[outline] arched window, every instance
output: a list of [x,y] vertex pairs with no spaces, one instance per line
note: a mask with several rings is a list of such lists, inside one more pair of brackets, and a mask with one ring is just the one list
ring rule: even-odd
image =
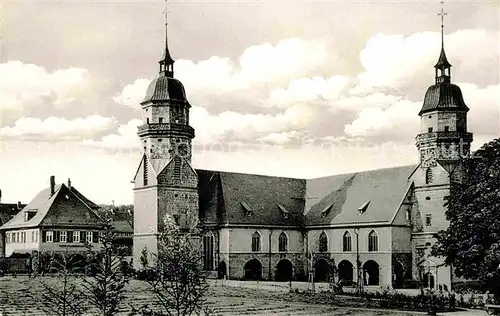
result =
[[252,248],[252,252],[257,252],[261,251],[260,236],[260,235],[257,231],[253,233],[252,238],[252,242],[251,246]]
[[433,169],[429,168],[427,170],[426,168],[425,180],[426,184],[429,184],[433,182],[433,175],[432,170]]
[[352,251],[352,247],[351,236],[349,232],[347,231],[346,231],[343,236],[343,252]]
[[288,250],[288,239],[287,235],[283,232],[282,232],[279,237],[279,252],[287,252]]
[[372,230],[369,234],[368,237],[369,247],[368,251],[378,251],[378,236],[375,231]]
[[212,232],[207,232],[203,237],[204,260],[204,269],[207,270],[213,270],[214,266],[214,236]]
[[327,252],[328,248],[328,240],[327,236],[325,232],[323,232],[320,234],[319,241],[319,251],[322,252]]

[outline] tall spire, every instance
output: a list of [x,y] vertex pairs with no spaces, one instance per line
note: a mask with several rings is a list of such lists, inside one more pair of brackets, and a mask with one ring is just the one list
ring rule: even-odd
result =
[[162,74],[167,77],[172,77],[174,76],[174,72],[173,65],[175,61],[173,59],[170,54],[168,47],[168,13],[167,0],[165,0],[165,8],[164,12],[165,16],[165,49],[162,58],[159,62],[160,66],[160,74]]
[[446,82],[450,82],[451,78],[451,65],[448,61],[445,53],[444,46],[444,16],[448,14],[444,10],[444,0],[439,3],[441,3],[441,12],[437,15],[441,17],[441,50],[440,55],[438,61],[434,67],[436,68],[436,83]]

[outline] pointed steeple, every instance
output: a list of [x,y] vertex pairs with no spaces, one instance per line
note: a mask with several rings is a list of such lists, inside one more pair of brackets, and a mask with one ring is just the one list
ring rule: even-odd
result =
[[168,46],[168,19],[167,0],[165,0],[165,49],[162,58],[159,62],[160,66],[160,75],[164,75],[164,76],[173,78],[174,76],[174,61],[170,54]]
[[437,14],[441,17],[441,50],[440,55],[438,61],[434,67],[435,68],[436,76],[435,78],[437,83],[445,82],[449,83],[451,80],[451,67],[452,65],[448,62],[444,48],[444,16],[448,14],[444,12],[444,1],[441,1],[441,12]]

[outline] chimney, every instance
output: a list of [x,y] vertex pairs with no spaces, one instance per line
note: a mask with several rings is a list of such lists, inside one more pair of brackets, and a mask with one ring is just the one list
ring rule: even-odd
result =
[[1,188],[0,191],[0,202],[1,204],[2,193]]
[[17,207],[19,210],[22,209],[21,201],[18,201],[17,206]]
[[55,192],[55,176],[51,175],[53,176],[50,176],[50,192],[52,196]]
[[72,187],[71,186],[71,181],[69,177],[68,179],[67,186],[69,189],[70,191]]

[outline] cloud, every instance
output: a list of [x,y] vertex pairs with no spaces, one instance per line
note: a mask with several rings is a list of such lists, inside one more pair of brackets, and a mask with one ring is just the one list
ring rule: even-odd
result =
[[49,72],[42,67],[32,64],[25,64],[20,61],[10,61],[0,64],[0,105],[3,110],[22,110],[26,107],[36,106],[48,102],[58,106],[62,106],[86,95],[89,91],[90,83],[90,75],[86,69],[71,67],[73,68],[61,69]]
[[103,137],[100,140],[86,139],[81,142],[81,145],[88,147],[94,147],[106,149],[112,151],[132,151],[137,150],[140,146],[139,138],[137,134],[138,129],[137,128],[138,126],[143,124],[142,120],[134,119],[125,124],[118,127],[117,133],[110,134]]
[[140,102],[144,99],[147,88],[150,82],[151,81],[147,79],[142,78],[136,80],[131,84],[127,84],[123,89],[121,93],[114,97],[113,96],[113,100],[118,103],[127,106],[138,109],[140,108]]
[[[434,74],[434,65],[437,61],[441,44],[440,33],[432,32],[410,34],[410,36],[378,34],[371,37],[366,43],[365,47],[360,53],[360,60],[365,70],[358,75],[359,84],[358,91],[371,91],[378,88],[386,88],[403,90],[421,86],[432,82]],[[484,71],[490,67],[498,67],[499,45],[499,32],[479,29],[458,31],[444,36],[447,57],[459,74],[459,81],[468,80],[483,85],[498,82],[498,73],[494,71],[485,74]]]
[[[362,109],[355,120],[345,126],[345,133],[350,136],[367,137],[378,137],[385,140],[407,138],[413,137],[420,132],[420,119],[418,113],[424,101],[414,102],[404,99],[392,104],[389,108],[375,107]],[[484,88],[481,88],[474,84],[466,83],[458,83],[457,85],[461,88],[465,102],[469,106],[470,110],[468,114],[468,130],[478,135],[497,135],[500,131],[500,100],[498,97],[500,94],[500,85],[491,85]]]
[[2,127],[0,130],[0,137],[10,139],[71,139],[78,139],[90,136],[100,132],[106,131],[113,127],[116,122],[114,118],[103,117],[99,115],[93,115],[84,118],[80,118],[72,120],[68,120],[63,118],[51,117],[44,119],[33,118],[29,117],[18,119],[12,127]]

